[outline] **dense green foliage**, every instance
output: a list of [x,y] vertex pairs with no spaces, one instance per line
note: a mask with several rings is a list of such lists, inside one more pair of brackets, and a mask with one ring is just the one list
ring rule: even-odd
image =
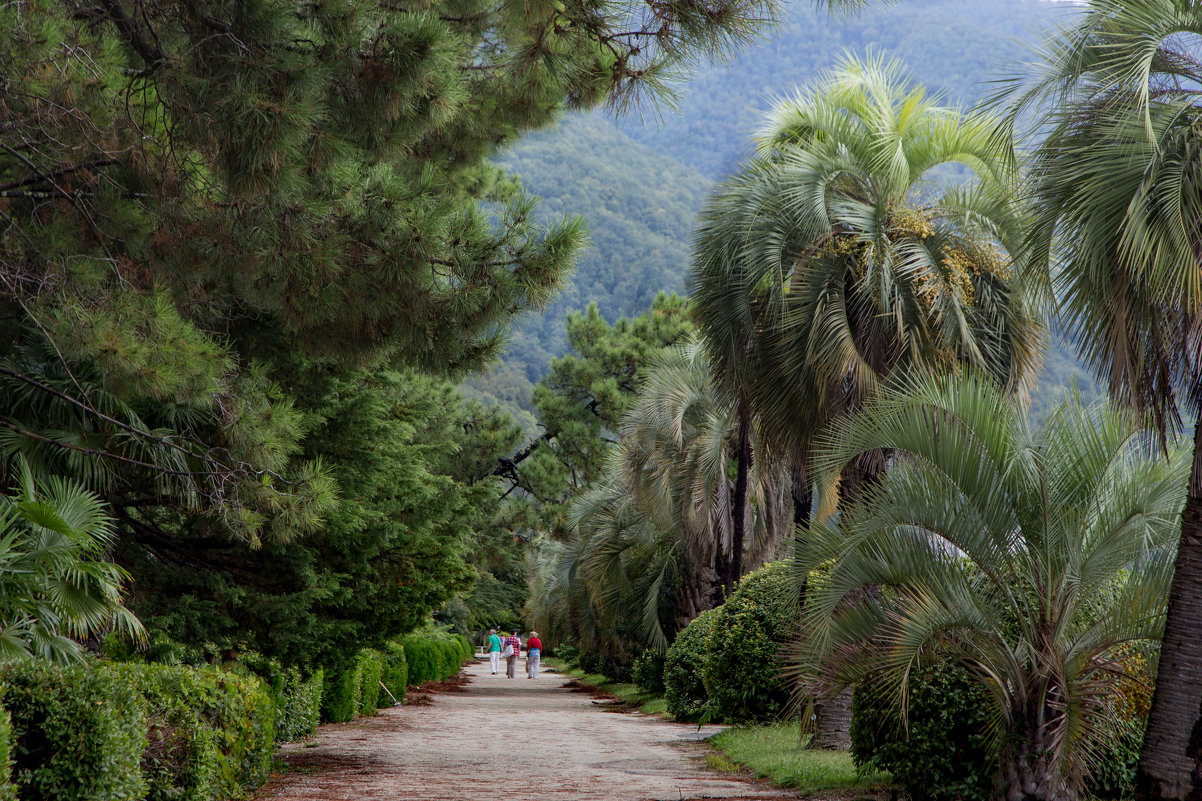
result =
[[201,669],[160,665],[128,665],[122,665],[119,672],[133,682],[146,701],[150,736],[149,745],[142,759],[142,772],[149,786],[148,799],[186,798],[202,801],[245,797],[267,779],[276,740],[275,722],[279,711],[267,689],[259,680],[216,669]]
[[384,645],[381,651],[383,662],[380,681],[388,691],[382,693],[377,703],[380,708],[403,702],[409,682],[409,674],[404,647],[400,643],[391,642]]
[[16,801],[16,786],[13,781],[12,772],[12,749],[14,744],[11,717],[7,710],[0,708],[0,801]]
[[0,683],[4,688],[3,703],[12,721],[14,779],[21,801],[138,801],[148,789],[139,767],[148,744],[146,704],[128,675],[112,668],[62,667],[39,661],[11,663],[0,666]]
[[418,685],[432,681],[441,681],[458,673],[463,663],[473,657],[474,648],[468,640],[462,636],[436,630],[427,629],[407,636],[401,640],[408,669],[408,682],[412,685]]
[[288,742],[298,740],[315,733],[320,717],[321,696],[324,683],[324,672],[320,668],[307,678],[294,664],[286,666],[274,659],[268,659],[254,655],[242,655],[239,664],[261,679],[274,704],[276,713],[274,729],[277,742]]
[[113,540],[113,526],[100,499],[75,482],[53,476],[37,482],[27,464],[22,459],[19,488],[11,495],[0,495],[0,661],[35,657],[63,662],[79,660],[83,653],[77,641],[115,628],[137,638],[144,636],[141,624],[123,607],[121,593],[128,574],[107,559]]
[[569,115],[556,128],[527,136],[497,160],[542,199],[538,214],[549,220],[568,214],[583,214],[589,222],[589,241],[581,251],[573,278],[545,313],[522,323],[504,360],[515,369],[508,388],[498,389],[492,379],[471,381],[472,385],[505,401],[519,386],[529,393],[546,372],[552,358],[564,355],[572,345],[560,322],[566,314],[583,312],[593,303],[608,321],[636,315],[651,306],[659,292],[683,292],[688,265],[688,244],[696,214],[709,188],[709,181],[691,169],[631,140],[601,115]]
[[265,543],[257,549],[229,540],[214,542],[207,531],[181,528],[168,540],[136,533],[123,539],[119,552],[136,580],[132,604],[149,627],[184,643],[198,643],[217,653],[227,649],[250,650],[310,669],[320,666],[342,670],[362,647],[376,647],[420,625],[431,611],[469,588],[476,572],[470,563],[487,564],[484,552],[509,538],[485,513],[499,492],[495,481],[470,483],[515,442],[518,432],[503,417],[463,400],[444,382],[409,372],[333,377],[315,387],[312,408],[322,423],[314,428],[309,447],[338,480],[342,497],[333,503],[322,529],[292,543]]
[[1166,454],[1149,448],[1150,434],[1134,416],[1104,405],[1088,409],[1066,402],[1034,430],[1023,407],[982,376],[918,379],[903,389],[880,394],[865,410],[833,426],[819,448],[818,470],[830,476],[866,450],[888,449],[896,460],[883,479],[842,512],[840,521],[811,527],[801,557],[802,570],[829,564],[830,574],[807,584],[804,637],[796,666],[820,691],[873,677],[905,693],[914,667],[944,655],[982,687],[991,748],[999,757],[998,787],[1022,788],[1025,795],[1048,799],[1081,791],[1093,759],[1113,735],[1114,697],[1124,672],[1115,668],[1135,644],[1155,644],[1164,623],[1187,466],[1180,449]]
[[773,562],[743,577],[734,593],[717,610],[706,644],[706,655],[702,675],[712,712],[718,719],[729,721],[777,719],[786,709],[790,699],[790,686],[782,677],[785,645],[792,642],[798,632],[798,607],[794,572],[787,562]]
[[655,649],[647,649],[634,660],[631,672],[633,681],[643,692],[661,694],[665,691],[664,676],[666,654]]
[[851,754],[860,768],[890,772],[899,788],[915,801],[989,801],[998,764],[987,734],[989,723],[987,691],[969,677],[964,669],[948,664],[937,664],[912,671],[907,683],[904,714],[896,688],[870,677],[856,686],[851,727]]
[[663,678],[668,712],[676,719],[684,721],[696,720],[706,715],[710,708],[708,695],[703,679],[707,657],[707,647],[716,622],[718,610],[708,610],[700,614],[684,629],[680,632],[666,653]]

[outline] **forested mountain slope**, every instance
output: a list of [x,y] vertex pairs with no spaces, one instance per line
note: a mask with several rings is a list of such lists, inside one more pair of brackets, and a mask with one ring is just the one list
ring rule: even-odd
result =
[[[548,219],[577,214],[588,221],[592,241],[567,289],[543,315],[530,317],[513,339],[506,359],[489,375],[469,382],[471,388],[528,411],[530,385],[546,372],[551,357],[565,353],[564,315],[595,301],[609,320],[646,310],[658,290],[681,291],[686,283],[692,225],[713,181],[730,172],[751,149],[763,115],[776,99],[796,92],[845,55],[898,60],[933,93],[968,106],[992,90],[990,82],[1027,57],[1040,32],[1072,12],[1073,4],[1024,0],[909,0],[890,7],[872,7],[852,17],[831,16],[800,2],[771,38],[729,63],[702,68],[682,90],[679,112],[641,116],[636,110],[616,119],[605,112],[567,116],[558,128],[529,135],[496,161],[520,178],[529,191],[543,198],[539,214]],[[1034,408],[1042,409],[1077,378],[1088,397],[1095,389],[1069,348],[1054,336],[1045,373],[1034,393]]]

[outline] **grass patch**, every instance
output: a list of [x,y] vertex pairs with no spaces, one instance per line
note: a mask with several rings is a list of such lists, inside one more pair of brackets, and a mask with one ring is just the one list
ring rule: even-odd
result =
[[635,684],[613,682],[603,675],[588,673],[570,666],[558,659],[551,658],[542,661],[564,676],[575,678],[582,684],[597,688],[613,695],[627,704],[638,707],[639,711],[645,714],[666,716],[666,702],[662,695],[644,692]]
[[886,789],[890,779],[889,774],[879,772],[859,774],[849,753],[840,751],[809,751],[803,749],[804,741],[799,738],[799,725],[793,723],[748,727],[733,727],[709,738],[709,742],[731,763],[744,766],[758,777],[769,778],[775,785],[796,789],[806,794],[839,789],[856,792],[871,793]]

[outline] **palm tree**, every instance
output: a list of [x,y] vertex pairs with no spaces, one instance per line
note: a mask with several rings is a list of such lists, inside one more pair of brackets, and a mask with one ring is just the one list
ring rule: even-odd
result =
[[[572,537],[540,566],[532,609],[549,629],[570,616],[575,635],[599,653],[620,660],[628,638],[634,645],[666,648],[673,635],[701,612],[722,601],[723,567],[732,563],[735,542],[732,498],[736,489],[728,470],[739,449],[735,412],[715,388],[703,352],[695,342],[667,350],[654,360],[636,401],[623,418],[620,441],[601,481],[576,501],[571,510]],[[771,557],[790,525],[788,495],[783,473],[763,461],[748,476],[746,564],[756,566]]]
[[1194,456],[1181,525],[1176,567],[1157,682],[1137,778],[1137,797],[1144,799],[1184,799],[1202,792],[1202,752],[1195,737],[1202,723],[1202,642],[1196,623],[1202,616],[1202,327],[1202,71],[1195,39],[1202,31],[1202,7],[1182,0],[1092,0],[1075,26],[1047,42],[1043,68],[1030,85],[1014,82],[1013,116],[1032,109],[1047,110],[1041,120],[1045,138],[1034,163],[1033,186],[1039,213],[1030,249],[1058,262],[1057,288],[1067,329],[1115,399],[1154,416],[1165,439],[1183,409],[1194,417]]
[[[850,60],[826,76],[812,91],[777,105],[761,134],[758,158],[720,188],[703,214],[695,249],[691,307],[722,385],[732,397],[745,398],[768,447],[793,465],[798,523],[804,523],[810,507],[807,461],[813,436],[831,419],[856,408],[896,376],[927,368],[953,370],[966,363],[989,373],[1010,388],[1022,387],[1037,357],[1041,328],[1037,317],[1040,282],[1018,250],[1026,215],[1016,196],[1017,176],[1008,141],[998,137],[994,119],[939,106],[920,89],[901,79],[897,65]],[[843,471],[840,490],[849,498],[874,481],[886,463],[882,453],[864,453]],[[931,180],[934,173],[956,176],[952,189],[942,189]],[[849,695],[831,710],[843,719]],[[839,745],[847,738],[841,731],[828,744]]]
[[121,568],[102,559],[113,538],[112,521],[105,515],[102,501],[79,485],[53,476],[36,485],[29,467],[18,459],[20,482],[15,496],[0,497],[0,660],[39,658],[68,662],[83,657],[78,640],[117,629],[139,641],[145,635],[139,622],[121,603],[122,584],[129,578]]
[[1122,677],[1121,654],[1134,643],[1156,641],[1163,624],[1185,473],[1184,452],[1157,459],[1155,439],[1133,416],[1108,407],[1082,408],[1077,402],[1065,403],[1033,431],[1020,405],[987,379],[974,374],[959,381],[945,376],[916,382],[904,391],[882,393],[859,413],[838,420],[819,445],[818,469],[834,472],[861,453],[884,449],[894,454],[888,475],[844,510],[842,525],[817,526],[800,566],[830,565],[828,577],[809,586],[799,667],[821,665],[847,682],[875,674],[904,699],[911,670],[944,658],[962,666],[987,692],[1005,796],[1010,801],[1078,798],[1085,776],[1110,730],[1110,697]]

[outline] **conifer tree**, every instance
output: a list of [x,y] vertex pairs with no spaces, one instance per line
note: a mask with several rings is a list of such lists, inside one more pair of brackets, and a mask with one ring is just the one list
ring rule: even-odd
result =
[[551,124],[564,108],[630,104],[645,92],[662,95],[677,70],[698,56],[719,54],[744,41],[771,15],[771,0],[649,0],[424,1],[409,5],[361,0],[196,0],[33,1],[0,6],[0,376],[23,403],[0,411],[0,469],[17,451],[38,450],[48,468],[84,475],[107,493],[123,491],[132,472],[149,477],[159,500],[209,513],[247,539],[313,529],[330,503],[329,481],[316,464],[293,465],[305,427],[274,371],[298,355],[327,369],[404,365],[446,372],[467,371],[494,357],[514,318],[547,302],[571,265],[583,231],[578,219],[543,226],[532,217],[534,202],[488,161],[491,154],[524,131]]

